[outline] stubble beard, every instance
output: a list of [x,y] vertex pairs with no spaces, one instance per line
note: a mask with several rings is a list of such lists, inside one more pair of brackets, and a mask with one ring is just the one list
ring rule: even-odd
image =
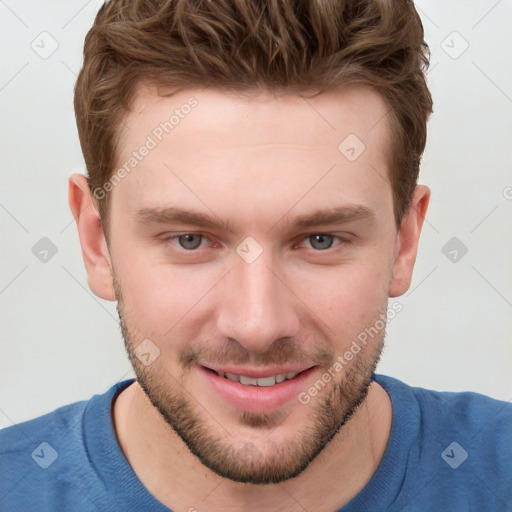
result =
[[[343,435],[343,428],[366,398],[384,345],[385,333],[384,329],[341,370],[337,376],[306,405],[298,404],[293,407],[310,407],[309,421],[298,428],[292,442],[280,443],[275,439],[280,423],[287,419],[278,411],[267,414],[241,411],[238,418],[240,425],[257,429],[268,429],[268,442],[263,445],[254,443],[249,439],[239,439],[236,435],[230,436],[222,425],[222,419],[213,417],[201,397],[192,397],[183,387],[180,382],[156,361],[150,366],[143,365],[134,351],[138,343],[134,334],[137,326],[129,326],[123,308],[121,289],[116,282],[117,307],[126,350],[140,386],[165,421],[203,465],[221,477],[247,484],[276,484],[295,477],[302,473],[325,448],[337,434]],[[195,357],[189,353],[180,357],[180,361],[188,361],[191,365]],[[330,357],[333,364],[336,357],[332,353]],[[325,364],[325,371],[333,365]]]

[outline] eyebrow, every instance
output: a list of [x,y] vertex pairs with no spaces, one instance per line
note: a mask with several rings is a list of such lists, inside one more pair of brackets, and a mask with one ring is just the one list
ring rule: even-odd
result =
[[[236,232],[233,226],[229,221],[222,220],[213,214],[172,206],[159,208],[141,208],[135,214],[135,218],[138,222],[146,224],[184,224],[199,227],[226,231],[232,233]],[[376,218],[374,211],[363,205],[348,205],[326,209],[319,209],[307,214],[300,215],[286,220],[287,215],[283,216],[269,231],[273,229],[277,224],[281,224],[281,230],[299,230],[321,225],[327,225],[342,224],[359,220]]]

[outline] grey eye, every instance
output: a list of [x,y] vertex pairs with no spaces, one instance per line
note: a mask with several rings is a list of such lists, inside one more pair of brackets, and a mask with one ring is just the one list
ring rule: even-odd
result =
[[335,237],[332,235],[318,234],[310,235],[308,238],[310,241],[312,247],[316,249],[321,250],[329,249],[332,245]]
[[[180,246],[188,250],[192,250],[197,248],[200,246],[203,236],[199,234],[195,234],[191,233],[192,234],[179,235],[178,239]],[[194,242],[194,236],[197,239]]]

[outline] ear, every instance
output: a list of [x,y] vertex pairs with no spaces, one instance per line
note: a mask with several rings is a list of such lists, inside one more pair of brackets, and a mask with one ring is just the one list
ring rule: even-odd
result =
[[111,260],[98,211],[96,205],[96,201],[90,190],[87,177],[80,174],[73,174],[69,180],[68,198],[70,207],[76,222],[85,266],[88,276],[88,284],[93,293],[102,299],[116,301],[111,270]]
[[396,297],[404,294],[409,288],[411,282],[414,265],[416,258],[419,239],[430,197],[430,191],[428,187],[424,186],[417,186],[415,190],[409,207],[402,220],[400,228],[397,235],[395,255],[395,259],[393,267],[393,275],[390,287],[389,297]]

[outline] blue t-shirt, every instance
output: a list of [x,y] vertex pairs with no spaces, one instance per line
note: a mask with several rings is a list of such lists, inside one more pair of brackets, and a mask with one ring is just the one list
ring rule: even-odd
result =
[[[387,391],[392,401],[393,411],[391,434],[381,463],[369,482],[340,512],[412,511],[417,512],[512,511],[512,404],[475,393],[438,392],[409,386],[395,378],[374,374],[374,379]],[[2,512],[106,511],[138,512],[147,511],[166,512],[170,510],[151,495],[135,474],[119,446],[112,423],[111,409],[114,396],[134,381],[130,379],[113,385],[106,393],[62,407],[41,417],[0,430],[0,508]]]

